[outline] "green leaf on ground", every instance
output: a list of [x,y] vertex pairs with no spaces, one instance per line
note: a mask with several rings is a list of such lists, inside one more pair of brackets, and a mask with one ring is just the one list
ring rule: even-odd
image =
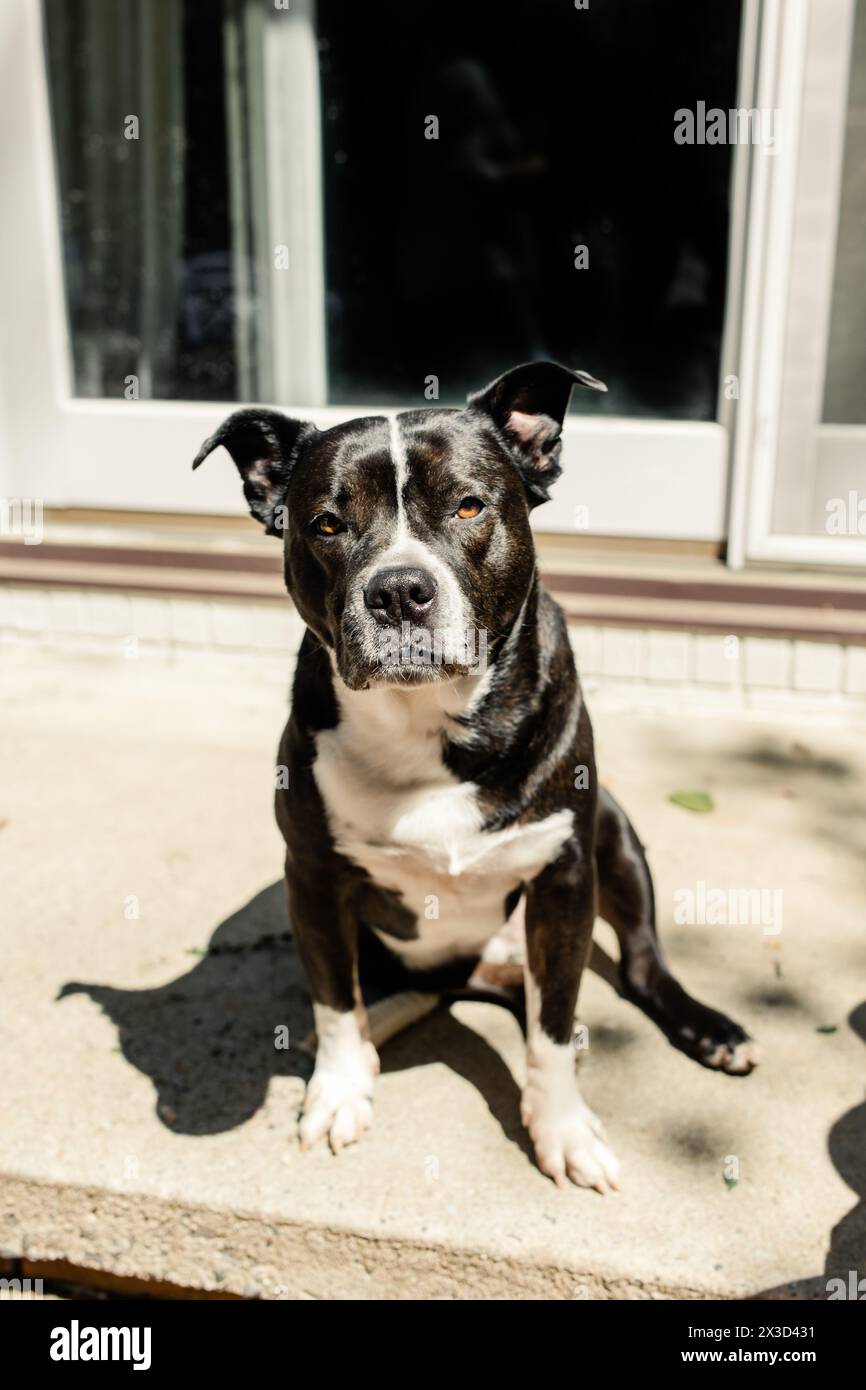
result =
[[698,790],[678,790],[670,795],[670,801],[686,809],[700,813],[708,812],[714,810],[714,803],[710,793]]
[[724,1175],[723,1177],[727,1190],[731,1190],[738,1185],[738,1179]]
[[817,1027],[815,1031],[820,1034],[835,1034],[838,1030],[838,1025],[822,1025]]
[[188,948],[187,954],[192,954],[198,956],[203,956],[207,954],[205,949],[196,947]]

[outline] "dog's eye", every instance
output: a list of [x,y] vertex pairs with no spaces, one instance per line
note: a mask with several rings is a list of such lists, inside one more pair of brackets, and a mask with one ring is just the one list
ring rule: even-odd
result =
[[456,511],[455,515],[461,519],[471,519],[477,517],[484,509],[484,504],[479,498],[472,496],[463,498]]
[[332,536],[337,534],[346,529],[343,523],[338,517],[331,513],[325,512],[316,517],[312,523],[312,529],[316,534],[324,536]]

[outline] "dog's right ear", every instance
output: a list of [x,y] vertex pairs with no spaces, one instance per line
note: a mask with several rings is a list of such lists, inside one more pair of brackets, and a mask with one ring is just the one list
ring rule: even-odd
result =
[[204,442],[192,465],[195,470],[213,450],[221,445],[230,453],[242,478],[244,493],[252,515],[263,524],[268,534],[279,535],[282,529],[277,523],[277,510],[283,503],[302,442],[316,430],[314,425],[287,417],[276,411],[254,407],[236,411],[225,420],[216,432]]
[[574,384],[605,393],[608,386],[586,372],[565,367],[552,361],[536,361],[519,366],[503,374],[483,390],[468,397],[467,409],[471,412],[482,413],[492,420],[508,444],[525,484],[530,508],[548,499],[550,486],[561,474],[560,460],[563,426]]

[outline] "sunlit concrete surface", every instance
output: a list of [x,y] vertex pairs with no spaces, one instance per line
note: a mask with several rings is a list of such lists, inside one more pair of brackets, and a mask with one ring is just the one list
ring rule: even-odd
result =
[[[271,816],[274,755],[285,710],[289,660],[196,656],[176,663],[14,648],[1,652],[0,813],[2,1008],[0,1015],[0,1255],[66,1260],[91,1269],[268,1297],[647,1297],[769,1294],[825,1297],[828,1276],[866,1269],[866,750],[862,733],[830,722],[622,710],[598,691],[591,697],[602,775],[634,816],[657,876],[660,921],[671,961],[687,986],[746,1025],[763,1046],[763,1066],[746,1080],[713,1074],[680,1055],[609,983],[612,933],[600,923],[594,971],[585,978],[580,1012],[591,1042],[581,1061],[582,1085],[624,1165],[621,1195],[558,1190],[536,1170],[518,1120],[521,1040],[514,1018],[491,1004],[462,1004],[433,1016],[384,1047],[373,1129],[361,1145],[340,1155],[298,1152],[295,1120],[310,1062],[300,1045],[312,1022],[307,994],[289,937],[280,881],[282,847]],[[673,924],[676,891],[706,887],[782,890],[783,927]],[[716,809],[698,815],[669,802],[681,788],[709,791]],[[290,1047],[274,1047],[279,1027],[288,1025]]]

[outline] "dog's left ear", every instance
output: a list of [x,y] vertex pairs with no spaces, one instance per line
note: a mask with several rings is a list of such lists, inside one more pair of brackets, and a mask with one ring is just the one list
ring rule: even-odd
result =
[[267,534],[278,536],[283,528],[277,524],[278,509],[284,501],[291,476],[303,442],[317,430],[314,425],[288,417],[276,411],[254,407],[236,411],[224,421],[217,431],[204,442],[191,466],[196,469],[213,450],[221,445],[230,453],[242,478],[244,493],[252,515],[264,525]]
[[561,432],[574,384],[598,391],[607,391],[606,385],[586,372],[567,368],[554,362],[540,361],[517,367],[499,377],[483,390],[468,397],[467,410],[484,413],[491,418],[511,449],[528,490],[530,507],[549,499],[549,486],[560,476]]

